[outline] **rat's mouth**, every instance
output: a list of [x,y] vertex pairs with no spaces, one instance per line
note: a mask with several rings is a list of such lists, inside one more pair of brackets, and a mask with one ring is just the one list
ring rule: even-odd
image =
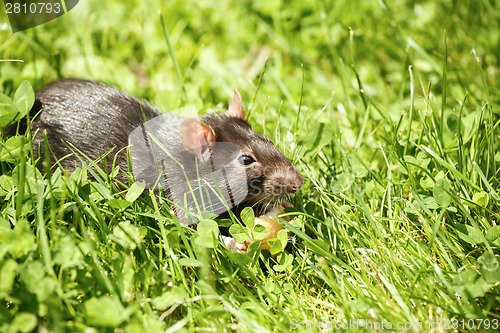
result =
[[268,196],[260,199],[254,198],[244,202],[238,206],[238,211],[246,207],[250,207],[254,210],[255,216],[259,216],[265,214],[275,207],[281,204],[285,208],[289,207],[293,207],[293,205],[287,201],[285,197],[279,197],[273,200],[268,200]]
[[277,203],[282,202],[290,198],[293,194],[284,192],[279,192],[281,193],[272,194],[268,194],[264,193],[255,195],[249,194],[245,200],[245,201],[250,203],[253,204],[260,204]]
[[284,208],[292,207],[294,206],[290,203],[286,201],[277,201],[279,202],[275,202],[268,204],[267,204],[263,207],[261,207],[262,210],[258,213],[261,213],[257,215],[258,217],[262,215],[266,214],[273,209],[278,206],[282,206]]

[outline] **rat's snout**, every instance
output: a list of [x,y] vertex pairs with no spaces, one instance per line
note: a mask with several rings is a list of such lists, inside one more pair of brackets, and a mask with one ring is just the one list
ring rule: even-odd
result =
[[304,182],[303,176],[294,168],[287,172],[274,176],[274,194],[280,196],[286,196],[294,193],[298,191],[302,186]]
[[285,195],[293,194],[299,190],[302,186],[304,182],[303,176],[293,167],[289,169],[286,173],[279,177],[277,182],[283,191]]
[[296,172],[296,179],[291,182],[289,187],[290,187],[292,193],[295,192],[297,192],[303,186],[304,182],[304,178],[297,170]]

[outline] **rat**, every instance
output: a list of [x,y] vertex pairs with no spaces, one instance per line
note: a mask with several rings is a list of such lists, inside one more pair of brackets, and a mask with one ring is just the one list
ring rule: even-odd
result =
[[[114,161],[122,171],[127,171],[128,167],[126,150],[129,146],[129,135],[133,130],[163,113],[146,102],[130,96],[117,89],[96,81],[66,78],[56,81],[37,91],[35,95],[35,103],[30,113],[34,118],[31,125],[35,158],[40,157],[43,161],[43,135],[45,131],[52,153],[66,170],[71,171],[81,163],[68,147],[74,146],[77,151],[94,161],[113,149],[106,157],[108,169]],[[245,114],[240,95],[236,89],[227,111],[202,115],[199,119],[189,118],[182,121],[180,135],[184,144],[196,154],[202,155],[210,144],[222,142],[232,143],[239,148],[240,154],[236,158],[245,171],[248,191],[242,203],[238,207],[279,202],[289,197],[302,187],[304,179],[293,164],[279,151],[269,138],[255,132],[245,118]],[[123,182],[128,181],[124,174],[119,173],[116,179]],[[171,120],[179,120],[176,116],[168,114]]]

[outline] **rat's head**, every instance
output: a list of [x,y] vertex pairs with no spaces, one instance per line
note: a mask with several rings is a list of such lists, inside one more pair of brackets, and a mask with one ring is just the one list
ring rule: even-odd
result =
[[239,147],[239,154],[236,158],[241,167],[245,169],[248,193],[244,201],[254,203],[266,203],[276,201],[282,201],[296,192],[302,187],[304,179],[294,166],[274,145],[267,137],[257,134],[251,127],[248,122],[244,120],[245,114],[239,93],[235,90],[234,96],[227,111],[222,113],[205,115],[199,120],[190,119],[184,120],[181,126],[181,135],[185,144],[198,154],[203,154],[207,147],[213,144],[217,155],[217,143],[231,143]]

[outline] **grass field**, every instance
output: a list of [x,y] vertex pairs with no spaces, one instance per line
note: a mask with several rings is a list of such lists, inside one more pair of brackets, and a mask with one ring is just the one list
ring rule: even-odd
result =
[[65,16],[38,27],[12,34],[4,10],[0,16],[0,109],[0,125],[30,107],[30,84],[35,90],[60,77],[80,77],[103,81],[168,111],[194,104],[200,113],[227,106],[234,88],[239,88],[254,129],[270,137],[305,176],[305,186],[293,199],[295,220],[285,225],[291,231],[286,250],[274,259],[257,247],[248,255],[230,252],[212,238],[214,222],[206,221],[196,230],[179,224],[156,199],[148,199],[137,185],[125,190],[117,188],[109,176],[89,181],[90,172],[81,169],[69,175],[56,168],[47,176],[34,167],[28,132],[0,140],[0,332],[165,332],[256,332],[319,331],[341,326],[346,331],[449,332],[460,331],[498,331],[500,327],[500,168],[500,2],[496,1],[270,1],[87,1],[82,1]]

